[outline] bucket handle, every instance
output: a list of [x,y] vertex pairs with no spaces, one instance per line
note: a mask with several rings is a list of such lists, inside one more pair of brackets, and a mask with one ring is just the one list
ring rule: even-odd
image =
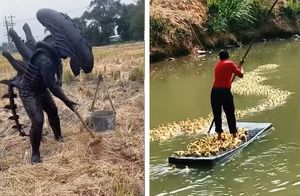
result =
[[89,110],[94,111],[94,107],[97,97],[99,89],[100,83],[102,81],[103,81],[104,87],[107,94],[108,95],[111,106],[114,112],[116,112],[115,109],[114,105],[111,98],[110,94],[106,85],[106,83],[102,75],[103,74],[99,74],[97,78],[97,84],[95,92],[93,101],[91,107],[91,109]]

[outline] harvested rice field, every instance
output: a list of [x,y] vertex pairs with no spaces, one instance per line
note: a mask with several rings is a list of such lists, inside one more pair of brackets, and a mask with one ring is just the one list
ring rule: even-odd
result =
[[[59,100],[54,98],[58,107],[64,141],[57,143],[49,126],[45,121],[41,148],[41,155],[44,163],[34,165],[30,164],[31,149],[28,137],[21,137],[16,130],[12,129],[13,122],[7,119],[11,115],[11,111],[2,108],[9,102],[5,100],[0,100],[0,195],[144,195],[144,77],[144,43],[134,43],[93,48],[95,60],[95,67],[92,73],[87,75],[82,74],[77,78],[72,77],[69,67],[68,62],[64,62],[64,81],[63,88],[67,96],[78,104],[77,109],[84,118],[88,119],[90,115],[90,109],[96,87],[96,78],[98,74],[102,74],[112,98],[116,111],[116,131],[96,132],[96,137],[102,136],[101,142],[91,146],[87,144],[93,140],[87,131],[83,129],[79,120],[74,113],[70,110]],[[108,97],[104,90],[103,84],[100,82],[100,89],[95,106],[96,110],[111,109]],[[30,122],[27,116],[19,98],[16,98],[18,115],[26,133],[30,128]],[[15,72],[1,55],[0,59],[1,79],[7,79],[13,76]],[[0,97],[8,91],[5,86],[0,86]]]

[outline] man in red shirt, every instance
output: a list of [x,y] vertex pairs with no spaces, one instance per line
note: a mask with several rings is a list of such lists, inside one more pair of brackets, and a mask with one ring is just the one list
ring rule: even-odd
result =
[[240,66],[238,68],[234,63],[234,62],[229,60],[229,53],[225,50],[221,50],[219,54],[220,61],[215,65],[214,78],[214,82],[211,93],[211,103],[215,124],[215,130],[218,134],[218,139],[221,139],[221,133],[223,132],[222,127],[222,120],[221,116],[222,110],[222,106],[226,115],[228,126],[231,134],[233,134],[233,137],[236,137],[237,133],[234,102],[233,101],[233,97],[231,93],[231,81],[234,74],[243,79],[243,71],[240,67],[242,67],[243,61],[240,62]]

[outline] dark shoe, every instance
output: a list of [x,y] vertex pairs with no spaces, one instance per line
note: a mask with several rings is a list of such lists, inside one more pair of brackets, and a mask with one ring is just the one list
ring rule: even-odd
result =
[[59,140],[63,138],[61,134],[56,134],[54,133],[55,140],[59,141]]
[[31,158],[31,163],[33,164],[42,163],[42,161],[39,154],[33,154]]
[[232,134],[233,138],[237,138],[237,132],[236,132]]
[[218,133],[217,139],[220,140],[222,140],[222,133]]

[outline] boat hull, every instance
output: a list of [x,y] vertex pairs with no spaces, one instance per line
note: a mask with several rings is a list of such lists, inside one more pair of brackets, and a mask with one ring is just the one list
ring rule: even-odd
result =
[[180,165],[197,166],[204,165],[208,166],[212,166],[216,164],[221,162],[225,162],[226,160],[230,160],[231,157],[235,155],[258,138],[266,131],[272,127],[272,123],[264,123],[244,122],[238,122],[236,127],[243,128],[249,129],[248,130],[248,136],[249,134],[248,140],[236,148],[216,156],[204,157],[184,157],[170,156],[168,160],[170,164]]

